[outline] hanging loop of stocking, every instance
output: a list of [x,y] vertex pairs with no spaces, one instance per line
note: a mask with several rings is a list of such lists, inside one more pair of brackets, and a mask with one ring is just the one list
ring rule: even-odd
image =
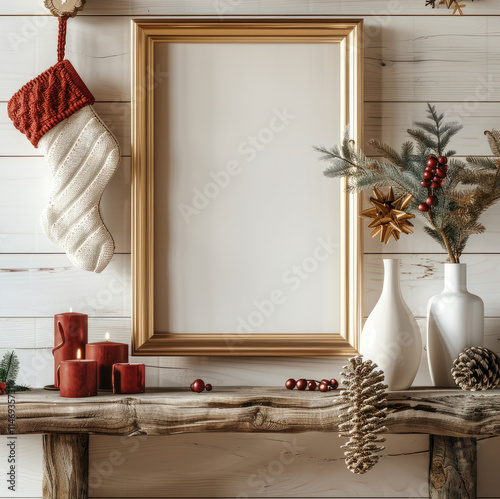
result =
[[62,62],[64,59],[65,52],[66,36],[66,32],[68,16],[64,16],[59,18],[58,47],[57,48],[58,62]]

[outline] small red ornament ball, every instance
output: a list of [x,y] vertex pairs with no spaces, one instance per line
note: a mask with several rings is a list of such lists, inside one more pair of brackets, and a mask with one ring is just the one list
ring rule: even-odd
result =
[[428,182],[424,180],[425,181],[421,181],[421,185],[424,187],[428,187],[429,185],[429,183]]
[[429,180],[433,178],[433,173],[430,172],[432,171],[424,171],[423,176],[423,177],[425,180]]
[[329,390],[329,385],[324,383],[322,383],[319,385],[319,389],[321,392],[325,392]]
[[316,382],[313,380],[312,380],[308,382],[308,389],[311,390],[315,390],[317,386]]
[[426,201],[426,203],[429,207],[430,206],[434,205],[437,199],[435,196],[429,196]]
[[3,382],[1,383],[0,384],[0,395],[5,395],[6,393],[6,384],[7,383]]
[[306,389],[308,384],[307,380],[302,378],[302,379],[297,380],[296,385],[297,389],[300,390],[304,390]]
[[440,170],[446,173],[448,169],[448,165],[444,164],[443,164],[439,166],[439,170]]
[[433,181],[430,186],[432,190],[433,189],[435,190],[441,188],[441,183],[438,183]]
[[295,379],[291,378],[285,382],[285,387],[290,390],[292,390],[295,388],[296,384],[296,383]]
[[438,169],[436,173],[437,177],[441,178],[441,179],[446,177],[446,172],[441,169]]
[[203,380],[199,379],[198,379],[194,381],[191,386],[192,391],[196,392],[197,393],[201,393],[205,388],[205,384]]
[[429,206],[428,205],[424,203],[420,203],[418,207],[419,210],[425,212],[429,210]]
[[333,390],[337,389],[339,384],[337,380],[335,379],[331,379],[330,381],[330,385]]
[[438,161],[440,165],[445,165],[449,162],[448,161],[447,157],[444,157],[442,156],[438,158]]
[[205,387],[206,391],[212,391],[212,385],[210,384],[206,384]]
[[434,168],[436,168],[438,164],[438,160],[434,157],[429,157],[429,159],[427,161],[427,167]]

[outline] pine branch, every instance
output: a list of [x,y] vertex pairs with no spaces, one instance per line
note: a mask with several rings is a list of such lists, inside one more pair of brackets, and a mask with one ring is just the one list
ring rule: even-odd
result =
[[460,182],[460,178],[461,172],[468,166],[462,161],[454,158],[449,162],[449,166],[448,170],[445,184],[443,188],[443,192],[445,195],[449,192],[454,190],[458,186]]
[[379,152],[381,156],[395,164],[395,165],[404,169],[405,168],[405,164],[400,156],[395,149],[380,141],[374,139],[370,139],[369,144],[378,152]]
[[419,143],[426,147],[426,151],[432,150],[437,151],[438,143],[425,134],[425,131],[420,130],[407,129],[407,133]]
[[492,152],[494,156],[500,156],[500,134],[497,130],[493,129],[492,131],[486,131],[483,133],[487,136],[488,143]]
[[424,226],[424,231],[432,238],[445,250],[446,250],[446,245],[445,245],[441,234],[435,229],[426,226],[425,228]]
[[[450,128],[445,132],[443,134],[443,130],[440,130],[440,149],[442,154],[445,154],[444,152],[443,152],[448,145],[452,137],[457,133],[464,127],[461,125],[456,125],[450,124]],[[450,151],[446,153],[448,155],[450,156],[453,155],[448,153],[454,151]]]
[[10,380],[16,381],[19,371],[19,361],[14,351],[10,352],[7,352],[0,363],[0,369],[5,373],[3,379],[6,382]]
[[434,106],[429,103],[427,104],[428,108],[428,113],[429,119],[431,119],[435,122],[437,126],[439,126],[444,118],[444,112],[439,115],[437,114],[435,106]]
[[415,122],[414,124],[425,131],[431,135],[436,135],[436,137],[439,133],[439,129],[435,124],[431,124],[426,122]]
[[468,164],[473,165],[473,170],[468,170],[472,172],[483,171],[483,170],[491,172],[492,171],[497,171],[498,167],[495,162],[491,158],[487,157],[467,157],[466,160]]
[[9,390],[11,393],[16,392],[24,392],[32,390],[30,388],[30,387],[22,385],[14,385],[14,387],[10,390]]
[[448,260],[453,263],[459,263],[458,260],[459,256],[453,250],[453,240],[450,236],[450,228],[445,226],[444,222],[441,226],[436,225],[433,215],[430,210],[428,213],[429,220],[434,230],[436,230],[440,235],[442,239],[443,244],[448,254]]

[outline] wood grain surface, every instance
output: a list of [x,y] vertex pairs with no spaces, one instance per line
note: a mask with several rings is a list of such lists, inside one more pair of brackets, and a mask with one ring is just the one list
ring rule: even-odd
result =
[[477,497],[477,461],[476,438],[457,438],[432,435],[430,443],[430,453],[431,453],[429,486],[431,499],[445,499],[453,497],[455,499],[473,499]]
[[[28,393],[21,393],[16,396],[16,434],[57,433],[120,435],[164,435],[205,432],[278,432],[293,433],[314,431],[337,432],[342,408],[339,404],[338,392],[325,394],[318,392],[289,392],[284,388],[252,387],[238,388],[224,387],[212,393],[197,394],[181,389],[151,389],[149,393],[133,396],[105,394],[85,399],[62,399],[57,393],[38,390]],[[500,390],[481,392],[466,392],[459,390],[442,390],[432,389],[388,393],[386,425],[389,433],[422,433],[459,437],[500,436]],[[6,402],[0,403],[0,434],[8,432]]]
[[42,489],[43,499],[88,499],[89,451],[89,436],[84,434],[76,435],[65,434],[67,435],[43,435],[43,478]]

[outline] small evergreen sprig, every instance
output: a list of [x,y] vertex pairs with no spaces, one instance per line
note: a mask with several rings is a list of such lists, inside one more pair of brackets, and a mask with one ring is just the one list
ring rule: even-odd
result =
[[455,151],[447,149],[452,138],[462,129],[462,125],[455,122],[444,122],[444,114],[438,114],[434,106],[428,104],[428,121],[415,123],[416,128],[406,130],[412,140],[404,143],[399,153],[389,145],[373,139],[368,142],[383,159],[379,160],[365,156],[349,138],[349,129],[346,130],[340,147],[336,146],[331,149],[320,147],[314,148],[323,155],[319,158],[330,163],[324,172],[327,177],[346,177],[349,191],[361,191],[368,189],[392,186],[396,196],[411,194],[414,198],[406,210],[423,220],[425,225],[424,230],[446,250],[449,262],[458,263],[470,236],[484,232],[485,228],[478,220],[481,214],[500,199],[500,133],[495,130],[485,132],[491,149],[495,159],[480,157],[467,157],[465,162],[454,157],[449,161],[446,179],[440,191],[437,201],[428,212],[420,212],[417,205],[428,197],[428,190],[420,184],[429,154],[447,157],[455,155]]
[[16,384],[17,377],[19,373],[20,364],[16,353],[13,351],[6,353],[0,362],[0,383],[5,383],[6,386],[5,391],[6,393],[10,393],[22,391],[27,391],[30,389],[28,387]]

